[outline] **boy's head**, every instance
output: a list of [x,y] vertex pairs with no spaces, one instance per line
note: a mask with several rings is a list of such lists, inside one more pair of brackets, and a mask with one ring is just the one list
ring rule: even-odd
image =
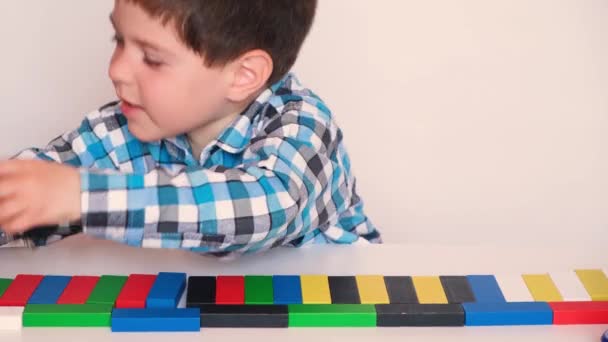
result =
[[150,141],[186,133],[194,140],[208,141],[216,136],[262,89],[283,77],[293,65],[312,24],[318,0],[116,0],[111,17],[116,33],[116,47],[110,64],[109,75],[123,104],[123,111],[129,122],[130,131],[141,140]]

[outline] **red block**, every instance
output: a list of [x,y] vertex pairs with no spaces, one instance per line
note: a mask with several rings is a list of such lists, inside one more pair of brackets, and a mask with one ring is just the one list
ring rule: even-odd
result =
[[216,304],[244,304],[245,291],[244,290],[244,276],[216,276]]
[[577,301],[573,302],[552,302],[548,303],[553,310],[554,320],[553,324],[563,325],[568,324],[608,324],[608,301]]
[[118,308],[146,308],[146,299],[158,275],[132,274],[128,278],[119,295],[116,300],[115,307]]
[[29,299],[44,277],[41,275],[17,275],[16,277],[6,290],[0,299],[0,306],[25,306]]
[[90,295],[98,281],[100,277],[96,276],[73,276],[72,278],[59,298],[56,304],[85,304]]

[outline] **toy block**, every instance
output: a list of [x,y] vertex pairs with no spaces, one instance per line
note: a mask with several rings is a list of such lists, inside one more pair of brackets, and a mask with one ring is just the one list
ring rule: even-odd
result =
[[471,288],[466,277],[464,276],[440,276],[440,280],[449,303],[453,304],[469,302],[475,302],[475,298]]
[[244,304],[244,276],[217,276],[216,281],[216,304]]
[[4,330],[21,330],[22,326],[22,316],[24,308],[22,307],[0,307],[0,332]]
[[274,304],[302,304],[302,292],[300,280],[300,277],[295,275],[274,275],[273,278],[273,286]]
[[462,305],[465,312],[465,325],[470,326],[516,325],[548,325],[552,324],[553,318],[553,313],[551,307],[545,302],[513,302],[509,303],[503,302],[478,302],[474,303],[463,303]]
[[553,272],[549,274],[554,283],[556,287],[559,291],[562,296],[564,301],[574,302],[575,301],[589,301],[592,299],[585,289],[582,283],[573,270],[568,272]]
[[331,297],[330,293],[328,277],[323,275],[301,275],[300,278],[301,282],[302,296],[302,304],[331,304]]
[[495,278],[504,297],[507,302],[530,302],[534,301],[531,294],[522,277],[518,274],[508,274],[495,274]]
[[146,307],[151,308],[175,308],[177,307],[186,287],[186,281],[187,277],[186,273],[166,272],[160,272],[157,277],[146,299]]
[[608,301],[608,279],[602,270],[597,269],[595,270],[574,270],[579,278],[593,301]]
[[389,298],[390,304],[415,304],[419,303],[413,283],[413,282],[410,276],[385,276],[384,280],[387,290]]
[[45,276],[39,275],[30,275],[20,274],[14,279],[6,289],[0,299],[0,306],[25,306],[27,302]]
[[580,301],[578,302],[553,302],[549,303],[554,315],[553,324],[563,325],[566,324],[608,324],[608,301]]
[[444,291],[440,281],[439,277],[435,276],[413,276],[412,279],[416,292],[418,300],[422,304],[447,304],[448,302]]
[[141,308],[123,309],[117,308],[112,311],[111,322],[111,331],[116,332],[196,332],[200,331],[200,312],[198,308]]
[[41,281],[29,299],[27,304],[56,304],[59,298],[63,292],[72,277],[66,276],[46,275]]
[[73,276],[63,292],[57,301],[57,304],[85,304],[97,283],[100,277],[96,276]]
[[2,296],[5,291],[9,286],[10,284],[13,280],[11,279],[0,278],[0,297]]
[[535,301],[541,301],[545,302],[554,301],[564,301],[559,291],[548,274],[526,274],[522,276]]
[[463,326],[465,321],[465,314],[461,304],[377,304],[375,307],[377,315],[377,326],[382,327],[417,326]]
[[276,328],[287,327],[288,319],[288,314],[287,305],[244,304],[231,304],[221,305],[205,304],[197,306],[200,308],[200,326],[203,327],[258,328]]
[[105,327],[110,326],[110,319],[112,308],[112,304],[28,304],[23,313],[23,327]]
[[106,275],[102,275],[99,279],[96,285],[87,300],[86,304],[108,304],[113,306],[127,279],[127,276]]
[[384,279],[381,275],[357,275],[356,278],[357,286],[359,293],[360,300],[362,304],[386,304],[390,303],[387,290]]
[[118,308],[146,308],[146,301],[152,287],[155,282],[157,277],[156,275],[142,274],[130,274],[116,300],[115,307]]
[[288,306],[289,318],[289,327],[375,327],[377,318],[375,306],[371,304],[293,304]]
[[195,307],[202,304],[215,304],[216,296],[216,276],[189,276],[187,284],[187,307]]
[[502,293],[494,276],[492,275],[470,275],[466,276],[472,290],[477,303],[502,303],[506,301]]
[[272,276],[263,276],[247,275],[244,280],[245,292],[245,304],[273,304],[274,300],[273,291],[273,283]]
[[328,276],[328,282],[330,291],[331,301],[332,304],[360,304],[360,299],[357,286],[356,278],[353,276]]

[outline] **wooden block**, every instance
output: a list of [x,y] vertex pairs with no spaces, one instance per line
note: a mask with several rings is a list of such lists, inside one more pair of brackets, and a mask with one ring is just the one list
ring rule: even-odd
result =
[[9,286],[13,279],[0,278],[0,297],[2,296],[5,291]]
[[106,275],[102,275],[98,281],[95,287],[87,300],[86,304],[107,304],[113,306],[125,283],[127,279],[127,276]]
[[527,274],[522,276],[535,301],[545,302],[554,301],[563,301],[563,298],[548,274]]
[[186,287],[186,273],[174,272],[160,272],[157,277],[146,299],[146,307],[151,308],[175,308],[177,307]]
[[112,313],[111,322],[111,330],[114,332],[196,332],[200,331],[200,312],[198,308],[150,308],[136,309],[114,309]]
[[440,276],[440,280],[447,298],[448,303],[455,304],[463,303],[468,302],[475,302],[475,298],[471,288],[466,277],[464,276]]
[[360,304],[360,300],[359,293],[357,287],[357,282],[355,276],[328,276],[328,282],[330,291],[331,301],[332,304]]
[[331,297],[329,287],[328,277],[323,275],[301,275],[300,277],[301,283],[303,304],[331,304]]
[[302,304],[302,290],[301,286],[300,277],[295,275],[274,275],[273,278],[273,286],[274,304]]
[[492,275],[468,275],[467,279],[470,285],[474,295],[477,303],[504,303],[505,301],[504,295],[502,293],[494,276]]
[[577,270],[575,271],[593,301],[608,301],[608,279],[602,270],[598,269],[593,270]]
[[552,308],[554,317],[553,324],[563,325],[568,324],[608,324],[608,301],[580,301],[578,302],[553,302],[549,303],[550,307]]
[[463,326],[465,321],[465,314],[460,304],[378,304],[375,306],[377,314],[377,327],[416,326]]
[[413,282],[416,292],[420,304],[447,304],[448,302],[439,277],[437,276],[414,276],[412,278]]
[[4,293],[0,298],[0,306],[25,306],[27,302],[42,280],[45,277],[41,275],[30,275],[20,274],[15,278],[4,292]]
[[245,284],[245,304],[273,304],[274,301],[272,276],[263,276],[247,275],[244,280]]
[[216,281],[216,304],[244,304],[244,276],[217,276]]
[[32,294],[28,301],[28,304],[56,304],[59,298],[70,281],[72,277],[68,276],[46,275],[41,281],[34,292]]
[[116,300],[115,307],[118,308],[145,308],[147,299],[151,289],[157,277],[156,275],[144,274],[130,274]]
[[383,276],[379,275],[357,275],[356,280],[360,299],[362,304],[386,304],[390,303],[389,297]]
[[375,327],[377,319],[375,306],[370,304],[294,304],[288,306],[289,318],[289,327]]
[[23,327],[103,327],[110,326],[110,319],[112,308],[112,304],[28,304],[23,313]]
[[419,303],[413,283],[413,282],[410,276],[385,276],[384,280],[387,290],[389,298],[390,304],[415,304]]
[[215,304],[216,296],[216,276],[190,276],[188,279],[187,302],[187,307],[195,307],[199,305],[206,304]]
[[98,276],[73,276],[63,292],[57,301],[57,304],[85,304],[97,283],[100,277]]
[[22,307],[0,307],[0,331],[7,330],[21,330],[22,326],[22,316],[24,308]]
[[207,327],[236,328],[276,328],[287,327],[288,319],[287,305],[244,304],[246,305],[219,305],[207,304],[198,306],[200,309],[200,327]]
[[553,321],[553,313],[551,307],[545,302],[478,302],[474,303],[463,303],[462,305],[465,312],[465,325],[470,326],[516,325],[551,325]]

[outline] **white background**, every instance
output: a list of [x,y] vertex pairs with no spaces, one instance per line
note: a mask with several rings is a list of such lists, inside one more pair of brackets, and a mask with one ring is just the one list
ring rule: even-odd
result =
[[[373,221],[381,228],[386,242],[520,244],[583,244],[592,240],[608,240],[608,0],[426,0],[422,1],[386,0],[320,0],[317,20],[295,68],[301,80],[326,100],[344,131],[362,196]],[[112,31],[107,17],[114,1],[32,0],[26,1],[0,1],[0,38],[2,45],[0,52],[0,156],[9,156],[28,146],[41,146],[64,131],[76,128],[84,114],[115,98],[107,73]]]

